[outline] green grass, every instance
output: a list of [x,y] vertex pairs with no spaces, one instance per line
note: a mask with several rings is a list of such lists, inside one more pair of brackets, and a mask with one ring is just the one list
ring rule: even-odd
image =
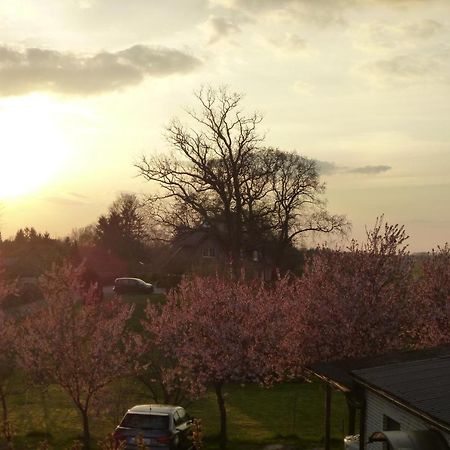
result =
[[[252,385],[243,386],[231,385],[225,388],[228,417],[230,449],[248,449],[259,448],[267,444],[276,443],[292,444],[301,449],[309,449],[322,446],[323,432],[324,390],[322,385],[315,383],[283,383],[268,389]],[[18,377],[14,394],[9,399],[11,417],[15,432],[16,449],[34,449],[39,441],[47,440],[57,449],[68,448],[71,442],[81,437],[81,421],[69,398],[57,386],[52,386],[46,391],[26,385],[24,380]],[[127,408],[138,403],[151,402],[140,384],[131,380],[125,380],[106,391],[97,405],[93,408],[91,416],[91,429],[95,443],[113,431],[115,426]],[[210,390],[205,397],[194,402],[187,408],[193,416],[202,419],[206,448],[211,449],[218,448],[219,417],[214,392]],[[332,406],[332,434],[335,449],[341,449],[346,423],[346,405],[342,395],[334,394]]]
[[[228,434],[230,442],[229,449],[251,450],[259,449],[268,444],[279,443],[294,445],[300,449],[310,449],[323,446],[324,387],[317,383],[298,383],[292,382],[279,384],[269,389],[253,385],[230,385],[225,387],[225,398],[228,415]],[[39,442],[46,440],[56,449],[68,449],[73,441],[80,438],[82,433],[81,421],[75,408],[66,394],[56,386],[51,386],[46,390],[28,385],[25,379],[17,375],[9,391],[13,393],[8,400],[15,437],[16,449],[34,450]],[[139,382],[132,380],[123,380],[105,390],[91,412],[91,429],[94,445],[113,431],[126,409],[135,404],[151,402],[147,392]],[[210,390],[205,397],[195,401],[188,407],[188,411],[195,417],[202,419],[206,449],[218,449],[219,415],[214,392]],[[334,449],[341,449],[347,423],[347,409],[343,395],[337,393],[332,396],[332,436]],[[148,296],[124,296],[123,301],[135,304],[135,310],[129,327],[139,330]],[[148,299],[153,302],[163,302],[165,296],[154,294]]]
[[[269,389],[253,385],[241,386],[232,385],[225,388],[227,408],[229,416],[229,440],[238,447],[251,447],[274,443],[294,444],[303,449],[318,447],[323,439],[324,389],[322,385],[315,383],[282,383]],[[203,419],[206,440],[214,444],[219,431],[219,419],[214,392],[209,392],[206,398],[194,402],[189,409],[193,415]],[[347,415],[345,400],[341,394],[335,394],[333,398],[332,437],[336,443],[335,448],[342,448],[341,443],[345,434]]]
[[140,321],[145,319],[145,309],[148,302],[155,304],[160,304],[164,303],[165,299],[164,294],[156,294],[154,293],[149,295],[132,294],[123,295],[120,297],[125,304],[134,304],[134,310],[133,315],[129,322],[129,328],[135,331],[140,331],[141,327]]

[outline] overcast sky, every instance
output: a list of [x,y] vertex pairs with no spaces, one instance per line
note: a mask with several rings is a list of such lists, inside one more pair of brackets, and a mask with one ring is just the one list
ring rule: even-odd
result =
[[404,224],[410,236],[410,250],[426,250],[450,240],[450,0],[26,0],[0,3],[0,229],[4,238],[13,234],[19,227],[32,226],[58,237],[95,221],[121,191],[149,193],[149,186],[137,176],[132,164],[143,154],[165,150],[164,127],[174,116],[183,117],[183,108],[194,105],[192,93],[203,84],[224,85],[245,94],[245,109],[250,113],[256,110],[264,114],[261,130],[266,136],[266,144],[293,151],[318,160],[327,189],[329,211],[346,214],[358,239],[381,213],[389,222]]

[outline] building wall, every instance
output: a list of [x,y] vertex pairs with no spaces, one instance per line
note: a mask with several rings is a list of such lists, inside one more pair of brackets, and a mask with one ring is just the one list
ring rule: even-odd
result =
[[[400,424],[402,431],[424,430],[432,428],[429,423],[410,413],[406,410],[394,404],[380,396],[370,391],[366,390],[366,403],[367,407],[366,424],[366,434],[367,440],[373,432],[379,431],[383,431],[383,416],[386,415]],[[369,450],[383,450],[383,446],[382,443],[374,443],[365,447]],[[446,433],[442,433],[449,444],[450,446],[450,434]]]

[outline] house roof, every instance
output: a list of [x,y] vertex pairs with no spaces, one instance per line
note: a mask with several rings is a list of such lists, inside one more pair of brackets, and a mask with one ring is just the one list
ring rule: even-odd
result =
[[437,422],[450,430],[450,350],[447,354],[411,361],[406,361],[358,370],[352,372],[358,382],[382,395],[407,407],[420,415]]
[[450,431],[450,345],[412,351],[390,353],[385,355],[369,357],[358,359],[348,359],[314,364],[308,368],[309,372],[336,388],[345,392],[353,392],[358,385],[362,385],[383,396],[440,427]]
[[355,386],[353,372],[364,369],[368,369],[402,362],[424,360],[439,357],[450,357],[450,345],[435,347],[417,350],[403,351],[397,351],[382,355],[374,355],[362,358],[350,358],[324,362],[320,362],[310,365],[307,369],[310,373],[330,384],[337,389],[347,392],[351,391]]

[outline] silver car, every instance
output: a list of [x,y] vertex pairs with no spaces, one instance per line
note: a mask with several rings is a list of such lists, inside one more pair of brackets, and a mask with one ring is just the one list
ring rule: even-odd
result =
[[149,294],[153,293],[153,285],[142,280],[138,278],[124,277],[115,279],[113,291],[117,294]]
[[134,450],[142,447],[142,444],[149,448],[156,448],[159,450],[185,450],[193,448],[192,436],[193,420],[186,412],[184,408],[177,406],[153,404],[136,405],[129,409],[116,429],[114,435],[116,441],[125,442],[127,450]]

